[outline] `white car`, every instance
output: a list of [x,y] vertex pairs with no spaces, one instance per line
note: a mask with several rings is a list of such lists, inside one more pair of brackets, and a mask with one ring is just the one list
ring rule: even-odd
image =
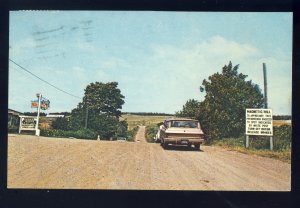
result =
[[179,146],[186,146],[190,147],[193,145],[195,149],[200,149],[200,143],[201,145],[204,141],[204,134],[203,132],[199,121],[194,119],[180,118],[173,118],[169,119],[166,119],[163,124],[164,125],[161,125],[154,139],[156,142],[160,142],[164,149],[168,147],[169,144]]

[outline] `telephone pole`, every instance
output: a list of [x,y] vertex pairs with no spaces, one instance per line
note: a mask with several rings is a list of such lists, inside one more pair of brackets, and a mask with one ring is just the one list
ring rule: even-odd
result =
[[[268,108],[268,104],[267,89],[267,78],[266,65],[267,64],[263,63],[263,67],[264,83],[264,108],[266,109]],[[273,150],[273,136],[271,136],[270,139],[270,150]]]
[[266,65],[267,64],[263,63],[263,68],[264,84],[264,108],[266,109],[268,108],[268,104],[267,89],[267,76],[266,69]]
[[87,129],[88,117],[88,108],[86,104],[86,109],[85,122],[85,129]]
[[85,129],[87,129],[88,125],[88,97],[86,97],[85,104],[86,109],[85,120]]
[[39,124],[39,120],[40,110],[41,100],[42,94],[41,93],[37,93],[36,95],[38,99],[38,103],[37,114],[37,120],[35,130],[36,128],[36,136],[39,136],[40,134],[40,130],[38,128]]

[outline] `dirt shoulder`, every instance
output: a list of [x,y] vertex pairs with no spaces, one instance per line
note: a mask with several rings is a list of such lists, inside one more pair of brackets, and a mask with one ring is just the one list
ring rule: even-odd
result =
[[[8,188],[73,189],[119,189],[152,190],[206,190],[271,191],[290,191],[291,165],[274,159],[244,154],[216,147],[202,146],[202,151],[192,151],[181,148],[172,148],[166,151],[158,144],[142,142],[131,142],[97,141],[24,136],[8,136]],[[143,133],[142,127],[139,132]]]

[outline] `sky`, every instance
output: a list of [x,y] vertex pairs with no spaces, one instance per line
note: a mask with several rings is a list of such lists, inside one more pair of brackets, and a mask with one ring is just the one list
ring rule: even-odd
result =
[[238,72],[248,75],[247,80],[251,80],[260,87],[263,93],[263,63],[266,63],[268,83],[268,104],[274,115],[291,115],[292,91],[292,13],[271,13],[209,12],[166,12],[144,11],[11,11],[9,29],[9,58],[32,73],[59,88],[75,96],[68,95],[50,86],[23,70],[12,62],[9,62],[9,108],[15,110],[23,112],[34,112],[29,102],[36,99],[36,93],[40,93],[51,102],[50,107],[45,113],[70,111],[75,108],[82,99],[86,86],[92,82],[107,82],[116,81],[122,93],[125,97],[125,103],[122,108],[122,112],[149,112],[172,113],[181,110],[188,99],[204,100],[205,92],[200,92],[199,88],[203,80],[215,73],[222,71],[222,67],[231,61],[233,65],[239,64]]

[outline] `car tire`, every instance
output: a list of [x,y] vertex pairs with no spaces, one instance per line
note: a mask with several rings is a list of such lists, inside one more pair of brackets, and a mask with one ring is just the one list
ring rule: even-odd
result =
[[163,142],[162,145],[163,149],[167,149],[168,144],[165,142]]
[[196,151],[200,150],[200,144],[196,144],[194,145],[195,149],[196,150],[198,150]]

